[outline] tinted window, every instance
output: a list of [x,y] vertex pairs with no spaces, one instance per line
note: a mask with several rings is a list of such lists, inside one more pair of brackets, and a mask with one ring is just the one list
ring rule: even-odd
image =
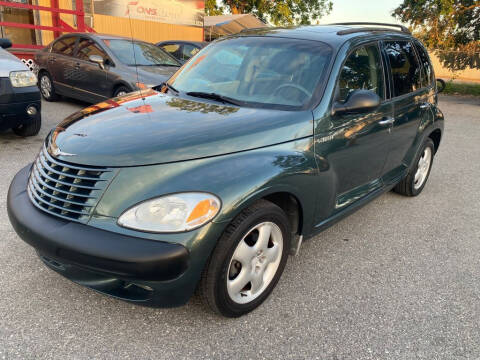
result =
[[152,44],[138,41],[134,41],[119,39],[110,39],[108,40],[104,40],[105,43],[122,63],[131,66],[139,65],[137,66],[180,66],[177,60],[176,60],[160,48]]
[[385,47],[392,73],[394,89],[394,96],[398,96],[412,92],[420,88],[421,86],[421,70],[412,43],[407,41],[391,41],[389,42],[385,42]]
[[215,42],[203,49],[178,73],[168,82],[181,92],[203,92],[214,93],[239,100],[249,106],[284,108],[295,109],[309,102],[318,86],[325,77],[327,68],[331,58],[331,48],[326,44],[319,42],[277,38],[241,37]]
[[197,53],[199,52],[199,49],[196,47],[192,45],[188,44],[184,44],[183,46],[182,53],[182,59],[184,60],[188,60]]
[[181,58],[181,46],[178,44],[167,44],[160,47],[171,55],[177,58]]
[[83,38],[79,41],[77,53],[77,57],[84,60],[89,60],[89,56],[94,55],[98,55],[105,59],[107,58],[107,56],[105,52],[99,48],[99,46],[93,41],[89,39]]
[[67,55],[71,56],[73,54],[77,37],[66,37],[60,39],[53,44],[52,48],[52,52],[60,54]]
[[380,54],[378,46],[373,44],[360,47],[353,51],[347,59],[342,69],[337,87],[336,101],[344,102],[352,91],[359,89],[371,90],[378,94],[380,98],[384,99],[384,82],[383,71]]
[[415,41],[416,48],[419,55],[420,60],[422,67],[422,86],[427,86],[431,85],[434,81],[434,74],[433,70],[428,54],[426,50],[419,42]]

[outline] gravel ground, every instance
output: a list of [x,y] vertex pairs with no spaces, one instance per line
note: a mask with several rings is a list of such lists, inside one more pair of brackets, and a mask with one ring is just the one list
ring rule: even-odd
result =
[[[45,267],[31,248],[20,240],[9,224],[5,206],[0,206],[0,358],[60,358],[90,359],[137,358],[176,359],[189,358],[242,359],[480,359],[480,98],[441,97],[440,106],[446,116],[446,134],[436,158],[429,182],[420,197],[407,198],[391,193],[383,195],[359,211],[303,245],[299,256],[291,259],[277,288],[261,308],[240,319],[225,319],[209,313],[195,297],[184,307],[173,309],[155,309],[139,307],[104,296],[70,282]],[[69,114],[84,105],[64,101],[57,103],[44,103],[44,125],[40,136],[27,139],[18,138],[11,133],[0,134],[0,201],[5,204],[8,185],[15,173],[33,159],[49,129]]]

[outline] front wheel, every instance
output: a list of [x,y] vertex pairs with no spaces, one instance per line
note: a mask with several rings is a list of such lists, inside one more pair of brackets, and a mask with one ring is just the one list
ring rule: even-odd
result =
[[260,305],[274,289],[285,267],[289,251],[291,233],[288,219],[282,209],[270,202],[261,200],[238,215],[229,226],[219,241],[203,272],[199,290],[204,301],[213,311],[228,317],[238,317],[251,311]]
[[113,97],[118,97],[123,96],[132,91],[126,87],[124,86],[119,86],[114,90]]
[[29,124],[23,125],[18,126],[18,127],[12,129],[15,134],[23,137],[34,136],[38,134],[41,128],[41,117],[40,112],[38,112]]
[[55,91],[51,77],[46,71],[42,71],[44,72],[41,72],[38,79],[40,91],[42,95],[45,100],[50,102],[58,100],[58,96]]
[[424,142],[420,152],[415,159],[415,164],[404,179],[394,188],[394,191],[405,196],[416,196],[421,193],[426,183],[430,173],[434,156],[434,142],[429,138],[424,141]]

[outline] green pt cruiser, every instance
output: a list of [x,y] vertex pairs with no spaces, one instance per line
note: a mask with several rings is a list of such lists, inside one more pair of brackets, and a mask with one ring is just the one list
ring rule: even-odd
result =
[[403,28],[338,25],[252,30],[211,43],[182,67],[168,82],[158,87],[108,100],[71,115],[50,132],[34,163],[21,170],[13,180],[8,193],[8,211],[11,223],[20,237],[35,248],[45,265],[77,283],[121,299],[148,306],[178,306],[186,303],[196,289],[215,312],[234,318],[257,308],[274,289],[285,267],[288,255],[297,253],[303,238],[310,238],[391,188],[402,195],[417,196],[424,188],[443,133],[443,115],[438,108],[435,77],[426,49]]

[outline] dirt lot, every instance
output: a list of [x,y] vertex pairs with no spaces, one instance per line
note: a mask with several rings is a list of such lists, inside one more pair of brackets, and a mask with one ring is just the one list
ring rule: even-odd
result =
[[[291,258],[277,288],[261,308],[240,319],[224,319],[209,313],[194,297],[186,307],[171,309],[142,308],[101,295],[70,282],[45,267],[30,247],[21,241],[10,226],[4,205],[0,209],[0,358],[52,358],[101,359],[136,358],[178,359],[187,358],[245,359],[249,358],[284,359],[472,359],[480,356],[480,98],[446,97],[441,97],[440,106],[446,116],[446,131],[428,183],[421,196],[410,199],[389,192],[304,245],[298,257]],[[57,103],[44,103],[44,126],[40,135],[29,139],[18,138],[11,133],[0,134],[0,201],[5,205],[8,186],[15,173],[33,159],[49,129],[69,114],[84,105],[65,101]]]

